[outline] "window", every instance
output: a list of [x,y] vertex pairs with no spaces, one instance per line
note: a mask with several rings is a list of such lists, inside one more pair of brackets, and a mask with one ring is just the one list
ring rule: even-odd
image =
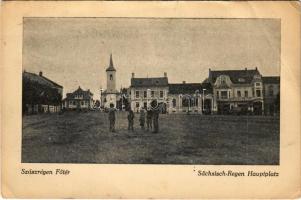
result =
[[147,98],[147,91],[142,92],[144,93],[144,98]]
[[139,98],[139,91],[136,91],[136,98]]
[[176,99],[173,99],[172,102],[173,109],[174,108],[176,107]]
[[219,91],[216,92],[217,99],[219,99]]
[[83,101],[81,101],[81,105],[84,105],[85,102]]
[[154,97],[155,95],[155,91],[151,91],[151,97]]
[[241,97],[241,91],[237,91],[237,97]]
[[221,99],[227,99],[228,97],[228,92],[226,91],[221,91]]
[[256,90],[256,95],[257,97],[261,97],[261,90]]
[[114,75],[110,74],[110,80],[113,80],[113,76]]
[[139,102],[136,102],[136,108],[139,108],[140,104],[139,106]]
[[256,86],[260,86],[261,84],[257,82],[258,83],[255,83]]
[[240,78],[239,77],[238,82],[245,82],[245,79],[244,78]]
[[163,91],[160,91],[160,98],[163,98],[163,93],[164,95]]
[[245,91],[244,94],[245,97],[248,97],[248,91]]
[[221,84],[226,84],[226,79],[223,75],[221,78]]
[[147,102],[144,102],[144,107],[146,110],[147,106]]

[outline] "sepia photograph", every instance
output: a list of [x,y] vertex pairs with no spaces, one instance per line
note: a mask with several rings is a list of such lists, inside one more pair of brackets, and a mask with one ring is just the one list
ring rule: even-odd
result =
[[301,151],[300,102],[300,35],[300,3],[294,1],[106,1],[5,1],[2,7],[0,76],[1,108],[1,195],[6,198],[25,198],[146,199],[291,199],[300,197],[300,155]]
[[281,54],[281,20],[277,18],[165,18],[103,17],[23,17],[22,57],[22,138],[21,163],[129,164],[234,165],[280,165],[280,76]]

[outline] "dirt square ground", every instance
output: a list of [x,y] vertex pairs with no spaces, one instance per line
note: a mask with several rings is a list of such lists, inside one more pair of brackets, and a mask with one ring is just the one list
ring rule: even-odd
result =
[[22,151],[22,162],[29,163],[94,163],[117,164],[199,164],[222,165],[279,165],[279,117],[263,116],[235,116],[171,114],[159,115],[160,131],[157,135],[139,128],[138,114],[135,114],[134,132],[128,132],[126,112],[117,112],[116,133],[109,132],[108,118],[106,113],[92,112],[68,112],[61,114],[47,114],[23,116]]

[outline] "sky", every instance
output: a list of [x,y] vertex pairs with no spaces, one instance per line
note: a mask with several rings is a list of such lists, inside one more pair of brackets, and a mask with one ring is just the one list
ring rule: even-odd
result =
[[30,72],[37,73],[42,70],[44,76],[63,86],[64,95],[75,90],[80,86],[85,90],[90,89],[94,94],[94,99],[99,99],[100,88],[106,89],[106,74],[105,70],[109,64],[110,53],[112,53],[114,66],[117,71],[117,90],[121,87],[129,87],[130,83],[131,73],[135,72],[135,77],[161,77],[166,71],[170,83],[180,83],[184,80],[188,83],[200,83],[207,77],[209,69],[214,70],[241,69],[253,69],[257,67],[262,75],[267,76],[280,75],[280,67],[281,25],[279,19],[188,19],[136,18],[24,18],[23,43],[23,69]]

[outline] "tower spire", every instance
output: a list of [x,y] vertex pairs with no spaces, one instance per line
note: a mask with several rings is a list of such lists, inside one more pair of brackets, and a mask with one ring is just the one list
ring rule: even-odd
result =
[[116,69],[115,69],[113,64],[112,53],[110,55],[110,60],[109,67],[105,70],[108,71],[116,71]]
[[110,63],[109,67],[115,67],[113,65],[112,52],[110,55]]

